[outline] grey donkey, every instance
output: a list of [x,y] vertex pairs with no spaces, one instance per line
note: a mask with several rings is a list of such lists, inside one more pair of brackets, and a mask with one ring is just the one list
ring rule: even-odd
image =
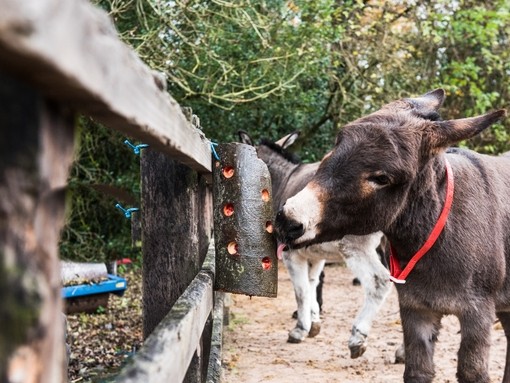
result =
[[[496,316],[500,319],[508,341],[510,333],[510,156],[506,154],[498,156],[483,155],[469,150],[448,147],[478,134],[507,115],[503,109],[477,117],[440,121],[438,111],[445,97],[444,90],[438,89],[418,97],[399,100],[386,105],[376,112],[347,124],[339,133],[334,148],[322,161],[316,174],[302,191],[288,200],[277,216],[275,226],[279,238],[291,248],[297,249],[318,243],[340,239],[349,234],[361,235],[380,230],[386,234],[392,246],[391,262],[393,279],[397,289],[404,335],[405,353],[404,382],[427,383],[434,379],[433,355],[442,317],[449,314],[457,316],[461,327],[461,341],[458,353],[457,380],[462,383],[489,383],[488,363],[491,338],[491,328]],[[510,383],[509,349],[507,345],[506,365],[503,382]]]
[[[297,324],[289,333],[288,341],[294,343],[302,342],[307,336],[314,337],[319,333],[321,325],[316,290],[320,275],[326,260],[344,260],[352,272],[360,281],[365,294],[364,304],[353,323],[351,335],[348,344],[352,358],[357,358],[365,352],[367,345],[367,338],[373,322],[390,290],[389,271],[381,262],[377,249],[381,242],[382,232],[361,236],[348,236],[341,240],[296,250],[280,251],[279,253],[289,273],[294,288],[297,305]],[[294,195],[304,187],[316,172],[319,163],[307,164],[303,163],[292,153],[287,150],[295,141],[300,132],[294,132],[275,142],[263,139],[257,147],[257,156],[267,164],[271,176],[273,193],[273,204],[276,212],[285,200]],[[239,131],[240,142],[253,145],[253,141],[245,131]],[[395,356],[399,361],[399,354]]]

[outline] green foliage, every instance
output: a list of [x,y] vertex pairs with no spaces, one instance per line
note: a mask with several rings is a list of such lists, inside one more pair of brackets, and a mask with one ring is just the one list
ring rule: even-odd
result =
[[[443,45],[440,49],[442,53],[439,57],[440,80],[451,95],[447,105],[447,117],[469,116],[484,113],[492,109],[507,106],[510,98],[510,83],[507,78],[510,71],[510,52],[509,48],[510,28],[510,4],[506,1],[485,2],[468,1],[463,3],[463,7],[450,15],[444,30],[440,30],[436,33],[442,37]],[[466,144],[479,151],[491,153],[498,153],[510,149],[508,138],[509,130],[499,123]]]
[[[183,105],[191,106],[201,118],[207,136],[220,141],[235,141],[237,129],[242,128],[257,136],[277,138],[293,130],[301,129],[301,152],[308,161],[320,158],[333,141],[335,133],[344,124],[396,98],[422,93],[439,86],[447,89],[448,97],[445,107],[445,118],[454,118],[477,114],[507,104],[509,97],[509,4],[506,0],[490,1],[399,1],[281,0],[269,1],[245,0],[237,1],[211,0],[166,1],[160,0],[141,1],[99,0],[100,4],[110,12],[123,36],[151,66],[167,75],[170,93]],[[500,125],[469,145],[484,151],[506,150],[505,128]]]
[[[437,87],[446,88],[447,96],[443,118],[459,118],[483,113],[489,110],[507,106],[510,100],[510,3],[506,0],[487,1],[413,0],[238,0],[96,0],[111,16],[123,39],[132,46],[149,66],[166,74],[169,92],[182,106],[190,106],[201,119],[204,131],[209,138],[220,141],[235,141],[237,129],[244,129],[256,137],[278,138],[294,130],[302,131],[297,147],[305,161],[317,161],[332,145],[335,134],[344,124],[369,112],[394,99],[420,94]],[[129,248],[129,239],[117,240],[120,227],[129,227],[111,208],[115,201],[99,202],[106,198],[92,195],[75,204],[75,208],[83,212],[96,210],[90,219],[72,218],[73,227],[80,226],[79,236],[70,229],[66,232],[69,244],[80,244],[76,250],[84,255],[88,236],[101,245],[97,250],[113,258],[115,251]],[[127,154],[120,155],[109,146],[108,161],[95,161],[88,157],[88,141],[96,148],[93,138],[85,137],[83,162],[78,182],[118,182],[132,191],[138,190],[137,180],[118,180],[122,177],[135,172],[122,167]],[[508,124],[497,125],[465,145],[484,152],[495,153],[510,149]],[[101,217],[97,210],[110,213]],[[100,228],[91,222],[101,222]]]
[[[110,12],[123,36],[136,47],[139,54],[154,68],[167,74],[169,90],[181,105],[191,106],[201,118],[207,135],[215,140],[228,141],[236,139],[235,133],[240,127],[275,138],[288,132],[289,127],[322,127],[330,119],[326,116],[329,99],[327,95],[329,80],[324,74],[329,66],[329,48],[323,41],[338,38],[336,31],[328,27],[335,11],[334,1],[321,1],[303,2],[300,6],[284,0],[270,2],[256,1],[182,1],[170,2],[153,0],[144,3],[149,6],[135,8],[140,11],[133,24],[143,25],[151,31],[142,37],[135,34],[140,28],[126,28],[126,24],[117,22],[133,15],[133,9],[119,8],[114,1],[103,0],[99,3]],[[332,125],[329,123],[328,136],[332,137]]]
[[99,314],[103,314],[107,312],[105,311],[107,311],[105,307],[101,306],[100,306],[96,309],[96,313]]
[[77,157],[72,169],[69,184],[69,192],[71,199],[71,211],[63,231],[60,249],[62,258],[80,261],[108,261],[130,256],[136,256],[138,250],[131,250],[131,230],[130,221],[126,219],[121,211],[114,207],[117,202],[126,207],[139,206],[139,158],[123,143],[125,137],[90,120],[83,118],[79,121],[81,142]]

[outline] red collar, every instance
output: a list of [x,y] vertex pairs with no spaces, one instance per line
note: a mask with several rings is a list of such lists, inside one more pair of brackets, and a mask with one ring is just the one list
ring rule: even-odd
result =
[[401,269],[400,264],[396,257],[396,252],[392,245],[390,245],[390,280],[396,283],[404,284],[408,275],[413,269],[416,264],[430,249],[434,244],[441,233],[444,227],[450,211],[453,199],[454,187],[454,179],[451,165],[445,157],[447,183],[446,190],[446,199],[441,213],[435,225],[428,238],[421,248],[414,255],[403,270]]

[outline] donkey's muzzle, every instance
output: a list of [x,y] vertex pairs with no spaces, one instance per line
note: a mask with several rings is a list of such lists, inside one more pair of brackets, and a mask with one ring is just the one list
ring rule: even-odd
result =
[[303,224],[296,221],[287,217],[282,208],[276,215],[275,226],[276,234],[279,241],[286,244],[292,244],[294,240],[300,238],[304,233],[304,228]]

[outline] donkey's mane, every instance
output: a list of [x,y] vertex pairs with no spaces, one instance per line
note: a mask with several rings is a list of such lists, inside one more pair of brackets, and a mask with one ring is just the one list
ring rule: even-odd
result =
[[[406,121],[408,117],[404,115],[396,115],[389,113],[382,114],[378,113],[374,113],[376,114],[371,114],[353,122],[351,124],[355,125],[358,124],[379,124],[384,123],[389,121],[398,125],[398,122]],[[443,121],[439,113],[435,111],[430,111],[422,112],[413,110],[413,114],[417,117],[421,118],[425,120],[436,121]]]
[[299,156],[284,149],[280,146],[271,141],[271,140],[263,138],[264,139],[261,139],[260,145],[263,145],[268,147],[272,150],[280,155],[290,162],[294,164],[299,164],[302,162]]

